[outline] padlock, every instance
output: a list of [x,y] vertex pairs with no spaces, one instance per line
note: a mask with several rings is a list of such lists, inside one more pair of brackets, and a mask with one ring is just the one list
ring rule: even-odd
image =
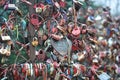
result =
[[16,10],[18,15],[22,16],[21,10],[14,4],[6,4],[4,7],[5,10]]
[[13,66],[13,71],[12,71],[14,79],[15,80],[19,80],[20,78],[18,70],[17,72],[17,67],[15,63]]
[[9,60],[7,58],[3,56],[1,60],[1,63],[4,63]]
[[68,68],[66,72],[68,78],[71,79],[72,79],[72,78],[74,74],[73,68],[71,67],[72,68]]
[[78,12],[81,7],[82,7],[83,3],[77,0],[73,0],[76,12],[77,11]]
[[35,26],[39,26],[41,24],[40,17],[36,14],[32,14],[30,20],[31,24]]
[[39,76],[38,65],[39,64],[34,64],[34,68],[35,76],[38,77]]
[[62,26],[65,24],[65,19],[61,19],[59,25]]
[[23,19],[21,19],[20,26],[21,26],[23,30],[25,30],[27,25],[26,21]]
[[82,24],[82,32],[80,33],[85,34],[87,31],[87,25],[86,24]]
[[0,53],[4,55],[5,55],[4,46],[3,44],[0,50]]
[[28,63],[26,64],[27,68],[26,73],[27,71],[27,76],[30,76],[31,74],[30,64]]
[[51,62],[50,67],[50,75],[52,75],[54,71],[54,66]]
[[38,52],[38,56],[37,56],[39,60],[44,61],[44,60],[46,56],[44,51],[40,49]]
[[39,4],[35,4],[34,6],[36,13],[42,13],[40,12],[44,11],[45,7],[45,5],[41,3],[37,3]]
[[58,2],[56,2],[58,1],[54,2],[54,4],[59,10],[60,8],[60,6]]
[[73,28],[74,28],[74,23],[73,22],[69,22],[68,25],[68,32],[71,33]]
[[0,0],[0,6],[3,6],[5,4],[6,0]]
[[40,7],[36,7],[35,11],[36,9],[36,13],[41,13],[42,12],[42,8]]
[[29,76],[30,75],[30,71],[29,64],[27,63],[25,63],[23,69],[22,70],[24,74],[24,75]]
[[34,71],[33,70],[33,65],[34,64],[30,63],[30,76],[33,76]]
[[17,8],[15,4],[8,4],[4,6],[5,11],[7,9],[13,10],[16,10]]
[[35,48],[38,44],[38,38],[36,37],[34,37],[32,41],[32,44]]
[[5,49],[6,51],[6,56],[10,56],[11,54],[11,45],[7,45]]
[[42,40],[45,41],[48,39],[48,35],[46,34],[45,33],[42,37]]
[[66,1],[64,0],[60,0],[60,2],[59,3],[62,8],[65,8],[66,6]]
[[52,0],[45,0],[45,3],[46,1],[49,5],[53,4],[53,1]]
[[7,41],[11,40],[11,38],[7,33],[3,34],[5,30],[5,29],[6,28],[2,29],[1,37],[1,41],[4,41],[2,42]]
[[26,73],[25,64],[21,64],[21,71],[25,76]]
[[48,74],[50,74],[50,64],[48,63],[46,63],[47,71]]
[[1,50],[0,48],[0,53],[3,55],[10,56],[11,52],[11,45],[7,45],[5,49],[3,45],[2,46]]
[[1,16],[0,17],[0,24],[1,26],[5,24],[7,20],[5,17]]
[[55,78],[53,79],[57,80],[60,80],[60,72],[59,72],[55,74]]
[[54,62],[53,63],[54,68],[58,69],[57,68],[60,66],[56,61]]
[[86,24],[89,26],[93,25],[95,21],[94,22],[94,17],[93,16],[89,16],[86,21]]
[[52,33],[57,33],[58,31],[59,30],[55,27],[52,28]]
[[[66,31],[67,30],[66,27],[63,27],[59,25],[57,25],[57,28],[61,31],[62,31],[65,36],[67,34]],[[62,25],[62,24],[61,23],[61,25]]]
[[47,80],[47,76],[46,65],[44,63],[42,66],[42,76],[45,78],[42,80]]
[[72,35],[74,38],[78,38],[79,37],[81,32],[79,27],[74,27],[72,31]]

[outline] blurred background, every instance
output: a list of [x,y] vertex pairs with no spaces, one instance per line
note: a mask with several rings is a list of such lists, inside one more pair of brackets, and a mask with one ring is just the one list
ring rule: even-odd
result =
[[89,1],[93,1],[93,3],[97,6],[103,6],[104,7],[109,6],[111,9],[111,14],[115,16],[119,16],[120,12],[120,0],[91,0]]

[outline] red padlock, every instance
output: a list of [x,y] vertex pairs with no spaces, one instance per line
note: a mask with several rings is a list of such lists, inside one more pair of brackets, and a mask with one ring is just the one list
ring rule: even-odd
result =
[[34,68],[35,76],[38,77],[39,75],[38,67],[37,64],[34,64]]
[[75,27],[72,32],[73,37],[78,38],[81,32],[79,27]]
[[58,31],[59,30],[55,27],[53,28],[52,29],[52,33],[57,33]]
[[65,0],[60,0],[60,2],[59,3],[62,8],[65,8],[67,3],[66,2]]
[[20,80],[20,76],[17,70],[16,65],[17,64],[14,64],[13,68],[13,72],[12,70],[13,74],[14,80]]
[[42,18],[41,20],[40,17],[36,14],[32,14],[31,17],[30,21],[32,25],[37,26],[39,26],[42,22],[41,23]]

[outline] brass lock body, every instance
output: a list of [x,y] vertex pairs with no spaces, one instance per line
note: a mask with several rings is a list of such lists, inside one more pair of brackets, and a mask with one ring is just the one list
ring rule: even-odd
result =
[[32,44],[34,47],[38,45],[38,38],[36,37],[34,37],[32,41]]

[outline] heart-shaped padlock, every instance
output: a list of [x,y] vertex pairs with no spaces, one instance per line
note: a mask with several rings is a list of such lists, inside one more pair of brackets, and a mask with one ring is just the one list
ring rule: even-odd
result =
[[78,38],[79,37],[81,32],[79,27],[75,27],[72,31],[72,33],[73,37]]

